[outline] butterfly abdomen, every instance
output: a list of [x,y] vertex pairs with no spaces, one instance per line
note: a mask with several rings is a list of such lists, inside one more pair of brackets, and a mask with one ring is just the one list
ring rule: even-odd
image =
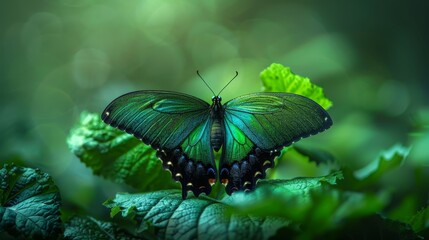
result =
[[211,144],[213,148],[216,152],[220,149],[223,143],[224,139],[221,120],[217,118],[215,118],[212,125],[211,130],[211,135],[210,133],[211,139]]

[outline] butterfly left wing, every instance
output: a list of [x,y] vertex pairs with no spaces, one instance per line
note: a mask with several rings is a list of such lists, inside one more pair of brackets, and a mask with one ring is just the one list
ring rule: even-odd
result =
[[226,184],[226,192],[230,195],[233,191],[240,190],[252,190],[255,186],[257,180],[265,177],[265,170],[273,166],[273,161],[275,157],[279,155],[282,148],[305,137],[316,134],[327,129],[332,125],[332,121],[328,113],[319,105],[313,101],[305,97],[299,95],[287,93],[255,93],[242,96],[231,100],[224,105],[224,119],[225,137],[220,164],[220,178],[222,183]]
[[162,161],[165,169],[171,171],[173,179],[182,183],[182,195],[185,199],[188,191],[193,191],[196,196],[203,192],[209,194],[211,190],[211,184],[216,181],[216,171],[214,158],[210,143],[210,131],[211,121],[209,104],[199,99],[189,95],[166,91],[138,91],[122,95],[110,103],[102,113],[102,120],[106,123],[133,135],[157,150],[157,155]]

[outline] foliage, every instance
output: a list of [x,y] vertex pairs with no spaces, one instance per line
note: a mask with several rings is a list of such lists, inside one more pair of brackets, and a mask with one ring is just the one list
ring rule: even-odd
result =
[[[0,171],[1,182],[0,189],[0,231],[14,237],[41,239],[53,238],[78,239],[283,239],[420,239],[429,232],[428,206],[421,206],[421,210],[408,218],[390,219],[387,213],[403,207],[389,204],[394,196],[392,192],[377,187],[383,176],[402,166],[411,149],[397,144],[359,170],[343,167],[323,176],[260,180],[256,189],[250,193],[237,192],[230,196],[219,194],[182,199],[181,194],[169,173],[163,170],[152,149],[126,133],[110,127],[103,123],[97,114],[83,112],[79,122],[71,131],[67,141],[72,152],[96,174],[113,181],[126,184],[135,188],[136,193],[120,193],[103,204],[110,210],[112,221],[99,220],[89,216],[76,216],[61,221],[59,210],[61,199],[57,188],[47,174],[34,169],[5,165]],[[273,64],[260,74],[266,91],[288,91],[309,97],[327,109],[333,104],[323,94],[322,88],[314,85],[308,79],[292,74],[290,69],[279,64]],[[307,161],[316,162],[318,166],[335,161],[331,153],[315,148],[294,146],[285,149]],[[216,185],[215,193],[221,192],[222,185]]]
[[120,228],[115,224],[108,222],[99,221],[91,217],[79,217],[75,216],[68,221],[65,225],[64,238],[72,240],[74,239],[79,240],[88,239],[86,240],[95,239],[113,239],[134,240],[139,238],[131,234]]
[[70,137],[68,139],[68,144],[72,152],[84,163],[93,170],[94,174],[99,175],[119,183],[125,183],[136,188],[141,191],[148,191],[158,189],[165,189],[179,187],[171,181],[171,175],[167,172],[163,170],[161,162],[156,160],[155,151],[131,135],[103,123],[98,114],[82,112],[79,123],[71,131]]
[[264,87],[264,91],[271,92],[288,92],[298,94],[309,98],[316,102],[324,108],[327,109],[332,106],[332,102],[324,96],[323,90],[322,88],[311,83],[309,78],[302,77],[293,73],[292,72],[289,67],[286,67],[280,64],[274,63],[273,64],[261,72],[260,76]]
[[58,189],[49,175],[37,169],[24,168],[11,165],[5,165],[0,170],[0,177],[1,181],[0,190],[0,231],[6,231],[11,235],[18,238],[49,239],[56,239],[61,236],[62,226],[60,219],[60,211],[61,197]]
[[403,162],[409,153],[410,149],[399,145],[395,145],[390,149],[384,152],[376,159],[366,166],[354,172],[349,169],[345,168],[344,171],[347,180],[342,184],[345,188],[349,189],[360,190],[368,189],[371,185],[373,186],[379,178],[383,176],[386,171],[399,167]]

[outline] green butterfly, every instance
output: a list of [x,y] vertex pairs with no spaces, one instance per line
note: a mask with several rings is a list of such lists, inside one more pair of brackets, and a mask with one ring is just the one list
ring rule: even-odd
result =
[[[328,113],[314,101],[299,95],[281,92],[254,93],[238,97],[222,104],[222,99],[219,95],[234,78],[216,95],[203,79],[204,82],[214,94],[211,105],[201,99],[182,93],[167,91],[147,90],[128,93],[117,98],[110,103],[102,113],[102,120],[106,123],[133,135],[157,150],[157,156],[162,160],[164,169],[171,171],[173,179],[180,182],[182,186],[182,198],[186,199],[188,191],[192,191],[197,198],[202,192],[207,195],[211,192],[213,184],[219,179],[225,186],[226,193],[230,195],[235,191],[242,190],[247,191],[254,190],[257,180],[264,178],[266,169],[273,166],[275,157],[280,155],[281,149],[305,137],[316,134],[327,129],[332,125],[332,121]],[[217,152],[222,149],[218,170],[216,166],[213,150]]]

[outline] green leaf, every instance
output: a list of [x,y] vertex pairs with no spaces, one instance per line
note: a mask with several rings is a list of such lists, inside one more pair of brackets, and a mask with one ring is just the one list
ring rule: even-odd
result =
[[[287,228],[287,231],[296,231],[310,239],[324,232],[339,228],[343,222],[353,219],[357,219],[371,215],[383,209],[386,205],[388,201],[388,197],[385,193],[375,194],[369,193],[365,194],[354,192],[346,192],[336,189],[336,185],[343,181],[343,176],[340,170],[326,176],[309,178],[297,178],[289,180],[261,180],[254,192],[250,194],[237,193],[230,197],[223,200],[233,206],[235,210],[247,215],[258,216],[276,216],[287,220],[290,224],[291,228]],[[294,229],[294,225],[299,225],[299,230]]]
[[382,217],[379,215],[375,214],[370,216],[362,218],[358,220],[348,220],[341,223],[341,229],[335,229],[316,234],[310,234],[307,232],[300,231],[294,228],[287,226],[279,230],[278,233],[270,240],[281,239],[339,239],[355,240],[368,239],[390,239],[413,240],[424,239],[413,232],[410,226],[401,222],[388,219]]
[[132,240],[137,239],[141,239],[120,228],[120,227],[115,224],[108,222],[99,221],[91,217],[73,217],[65,224],[65,228],[64,235],[65,239],[74,240],[82,240],[105,239],[110,239],[112,240],[117,239]]
[[120,207],[122,211],[122,216],[132,218],[139,224],[149,221],[155,229],[156,236],[161,239],[266,239],[274,234],[278,228],[286,224],[285,220],[274,217],[255,217],[244,215],[234,214],[232,215],[228,214],[229,205],[207,197],[182,199],[180,191],[174,190],[166,190],[151,193],[139,194],[117,194],[114,199],[106,202],[105,205],[110,208]]
[[407,221],[412,227],[415,232],[420,232],[426,229],[429,229],[429,207],[426,207],[413,216],[409,221]]
[[288,180],[260,180],[257,187],[253,192],[249,193],[238,192],[229,197],[224,197],[223,202],[233,206],[235,211],[256,216],[275,216],[283,218],[293,222],[302,222],[313,204],[312,195],[318,191],[323,191],[328,187],[336,184],[343,179],[342,173],[338,171],[322,177],[301,177]]
[[[298,178],[290,180],[261,180],[257,189],[250,193],[237,192],[224,198],[220,201],[207,197],[182,199],[180,192],[175,190],[161,191],[143,194],[117,194],[115,198],[106,202],[106,206],[111,209],[113,215],[117,214],[118,206],[122,216],[133,219],[139,224],[149,221],[155,228],[157,236],[162,239],[266,239],[275,234],[277,229],[290,223],[289,219],[285,218],[286,214],[278,214],[278,211],[290,210],[292,215],[297,209],[287,208],[292,199],[301,199],[306,205],[305,199],[309,198],[310,192],[316,189],[322,189],[325,184],[334,184],[342,178],[341,172],[337,172],[327,176],[315,178]],[[276,204],[267,206],[265,202]]]
[[298,94],[309,98],[321,105],[324,109],[328,109],[332,106],[332,102],[324,96],[323,89],[320,87],[311,83],[309,78],[302,77],[293,73],[289,68],[277,63],[273,63],[267,68],[261,72],[260,76],[262,80],[265,92],[286,92]]
[[308,161],[313,162],[314,162],[318,165],[321,164],[325,164],[334,163],[334,156],[328,152],[324,150],[317,148],[304,147],[304,146],[298,144],[294,144],[291,148],[294,150],[303,157],[308,159]]
[[62,225],[59,211],[61,199],[58,189],[49,175],[36,169],[17,167],[13,165],[5,165],[0,170],[0,177],[1,181],[0,190],[0,231],[5,230],[11,235],[18,238],[33,239],[57,239],[62,233]]
[[390,170],[400,166],[409,154],[410,149],[400,145],[395,145],[388,150],[384,152],[377,158],[366,166],[354,172],[349,169],[345,168],[343,170],[345,177],[346,181],[343,182],[343,187],[350,190],[352,189],[355,190],[363,189],[367,187],[376,183],[376,181]]
[[158,189],[178,188],[179,184],[174,183],[169,173],[163,169],[160,161],[156,158],[154,150],[137,139],[133,136],[117,129],[111,127],[104,123],[97,114],[82,112],[80,121],[74,129],[72,129],[68,139],[68,145],[72,152],[84,163],[93,170],[94,174],[99,175],[119,183],[125,183],[142,191],[148,191]]

